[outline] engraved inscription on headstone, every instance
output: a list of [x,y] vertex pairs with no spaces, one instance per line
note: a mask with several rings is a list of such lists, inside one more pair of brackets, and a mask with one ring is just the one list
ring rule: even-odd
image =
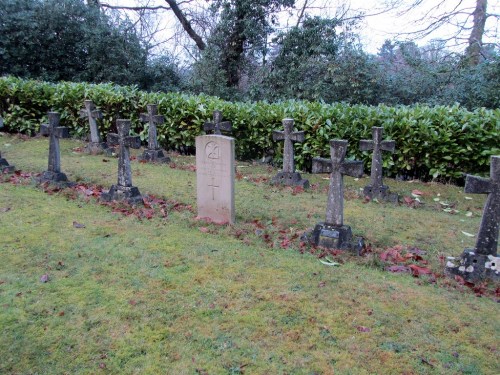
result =
[[234,143],[234,139],[230,137],[214,135],[206,135],[196,137],[196,164],[197,186],[197,195],[198,217],[205,218],[217,223],[226,223],[233,224],[235,220],[234,193],[235,168],[234,157],[235,159]]
[[89,125],[90,131],[90,141],[86,147],[87,152],[94,155],[102,153],[111,153],[111,152],[105,142],[102,142],[101,139],[97,123],[97,119],[101,119],[103,117],[101,111],[97,109],[91,100],[84,100],[84,108],[79,111],[80,118],[88,118]]
[[478,194],[488,194],[475,246],[473,249],[465,249],[457,264],[456,258],[449,258],[447,265],[447,272],[452,275],[460,275],[465,279],[471,281],[477,281],[486,278],[500,280],[500,258],[498,255],[498,241],[500,221],[500,155],[491,157],[490,172],[490,179],[469,175],[466,176],[465,193]]
[[[0,173],[9,173],[13,172],[15,168],[13,165],[9,165],[9,164],[5,158],[2,158],[1,153],[0,151]],[[0,128],[4,127],[3,126],[3,119],[0,115]]]
[[66,127],[59,127],[60,115],[56,112],[48,112],[48,124],[41,124],[40,133],[45,136],[49,136],[49,149],[48,170],[44,171],[40,179],[40,182],[48,182],[60,184],[68,181],[67,176],[61,172],[60,151],[59,138],[69,138],[69,129]]
[[372,127],[372,140],[360,140],[360,150],[364,151],[373,150],[372,159],[370,185],[365,186],[363,194],[373,200],[374,198],[383,200],[397,202],[398,198],[397,194],[393,194],[389,193],[389,188],[387,185],[383,185],[382,178],[383,163],[382,162],[382,151],[387,151],[393,153],[395,149],[395,141],[391,140],[386,140],[382,141],[383,127]]
[[309,181],[301,177],[300,173],[295,171],[294,157],[293,142],[304,142],[304,131],[293,132],[294,119],[287,118],[282,120],[284,131],[273,131],[273,140],[275,141],[284,140],[283,161],[283,169],[272,179],[271,183],[292,186],[301,186],[304,188],[309,188]]
[[151,104],[147,105],[147,109],[148,113],[142,113],[140,118],[142,122],[147,122],[149,126],[148,129],[148,146],[139,160],[154,162],[159,163],[166,163],[170,162],[170,159],[159,146],[157,136],[157,125],[164,123],[164,116],[158,115],[158,106]]
[[107,137],[108,144],[112,146],[119,145],[120,148],[118,162],[118,180],[117,184],[112,186],[108,193],[103,193],[100,198],[105,201],[121,200],[129,202],[131,204],[143,203],[143,200],[138,188],[132,185],[132,177],[130,161],[130,147],[136,149],[140,148],[140,136],[129,136],[131,121],[124,119],[118,119],[116,122],[118,133],[109,133]]
[[330,140],[331,159],[317,158],[313,159],[313,172],[320,173],[330,172],[330,179],[327,203],[326,217],[325,222],[319,223],[315,226],[310,239],[315,245],[329,248],[346,249],[353,250],[359,254],[364,245],[362,238],[353,238],[350,226],[344,225],[343,218],[343,175],[358,177],[363,175],[363,161],[345,161],[348,143],[346,140]]
[[206,122],[204,125],[204,130],[207,134],[209,131],[213,131],[215,135],[221,135],[221,131],[229,132],[229,134],[232,130],[232,126],[231,122],[227,121],[222,122],[222,112],[217,110],[216,109],[213,113],[213,122]]

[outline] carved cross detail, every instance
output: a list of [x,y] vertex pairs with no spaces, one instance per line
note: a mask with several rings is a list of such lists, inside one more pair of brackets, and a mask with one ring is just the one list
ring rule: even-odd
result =
[[363,173],[363,161],[355,161],[345,160],[348,145],[348,141],[344,140],[330,140],[330,147],[331,159],[317,158],[313,158],[313,173],[323,173],[326,171],[330,171],[330,178],[325,225],[343,226],[343,176],[346,175],[354,177],[361,177]]
[[123,187],[132,187],[132,178],[130,162],[130,147],[136,149],[140,148],[141,142],[139,136],[129,136],[131,121],[126,119],[117,119],[116,124],[118,133],[109,133],[107,136],[107,141],[108,145],[113,146],[119,145],[120,149],[119,151],[118,170],[118,186]]
[[80,118],[88,118],[90,130],[90,141],[93,143],[100,143],[101,141],[96,119],[101,119],[103,116],[101,111],[97,110],[95,106],[91,100],[85,100],[84,103],[85,107],[79,111]]
[[221,135],[221,130],[228,132],[232,132],[232,126],[231,122],[227,121],[222,122],[222,112],[217,110],[216,109],[213,113],[213,122],[206,122],[204,125],[204,131],[206,132],[210,131],[214,131],[214,134],[219,135]]
[[148,150],[158,150],[159,148],[157,136],[157,125],[164,123],[164,116],[158,114],[158,106],[151,104],[147,105],[147,109],[148,113],[146,114],[142,113],[140,116],[140,120],[143,122],[148,122],[149,126],[148,133]]
[[61,173],[60,151],[59,138],[69,138],[69,129],[66,127],[59,127],[60,117],[59,113],[55,112],[48,112],[48,124],[42,124],[40,129],[40,133],[45,136],[50,136],[49,145],[49,150],[48,171],[57,173]]
[[383,186],[382,179],[382,171],[383,167],[382,160],[382,151],[387,151],[393,153],[395,149],[395,141],[389,140],[382,141],[383,127],[372,127],[372,132],[373,140],[360,140],[360,144],[359,146],[361,151],[373,150],[372,158],[371,173],[371,180],[370,184],[374,189],[378,189]]
[[283,172],[293,173],[295,170],[294,162],[294,158],[293,141],[298,142],[304,142],[305,138],[304,131],[293,132],[294,120],[290,118],[286,118],[282,120],[284,131],[273,131],[273,140],[275,141],[284,140],[283,163]]
[[474,251],[478,254],[487,255],[492,255],[496,256],[497,252],[500,216],[500,155],[491,157],[490,172],[490,179],[469,175],[466,176],[465,193],[480,194],[488,194],[484,208],[481,222]]

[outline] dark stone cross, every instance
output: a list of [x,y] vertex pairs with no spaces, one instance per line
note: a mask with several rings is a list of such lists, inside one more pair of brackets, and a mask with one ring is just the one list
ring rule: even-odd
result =
[[[15,168],[13,165],[9,165],[9,164],[6,159],[2,158],[1,153],[0,151],[0,173],[9,173],[13,172]],[[0,128],[4,127],[3,126],[3,119],[0,115]]]
[[91,100],[85,100],[84,103],[85,107],[79,111],[80,118],[88,118],[90,130],[90,143],[86,146],[86,150],[91,154],[96,154],[105,153],[109,154],[111,152],[105,142],[102,142],[96,120],[103,118],[101,110],[97,110],[95,106]]
[[158,115],[157,105],[149,104],[151,105],[147,105],[147,114],[143,113],[139,116],[142,122],[148,122],[149,126],[148,131],[148,146],[139,160],[148,161],[162,163],[166,163],[170,162],[170,158],[164,154],[163,150],[159,146],[157,136],[157,124],[162,124],[164,121],[164,116]]
[[393,153],[395,149],[395,141],[389,140],[382,141],[383,127],[372,127],[372,132],[373,140],[360,140],[360,150],[363,151],[373,150],[372,159],[370,185],[364,186],[363,194],[371,199],[375,198],[385,200],[397,202],[398,198],[397,194],[390,194],[388,185],[383,185],[382,178],[383,163],[382,162],[382,151],[387,151]]
[[296,186],[301,186],[304,188],[309,188],[309,181],[302,178],[299,172],[295,172],[294,158],[293,141],[298,142],[304,142],[304,132],[302,131],[293,132],[294,119],[286,118],[282,120],[284,131],[273,131],[273,140],[275,141],[284,140],[283,163],[283,169],[272,179],[271,183],[278,184]]
[[485,278],[500,279],[500,257],[498,257],[498,241],[500,221],[500,155],[491,157],[490,172],[490,179],[469,175],[466,176],[466,180],[464,192],[474,194],[488,194],[475,246],[473,249],[465,249],[460,259],[460,263],[456,264],[450,261],[447,265],[447,271],[453,275],[459,275],[470,281],[477,281]]
[[116,121],[117,129],[117,133],[108,133],[107,140],[108,145],[114,146],[119,145],[120,148],[118,162],[118,179],[117,184],[112,186],[109,192],[101,194],[101,199],[105,201],[122,200],[129,202],[131,204],[142,203],[143,200],[137,187],[132,186],[132,177],[130,161],[130,152],[129,147],[139,149],[141,145],[140,136],[129,136],[131,121],[124,119],[119,119]]
[[315,245],[330,248],[355,250],[359,254],[364,244],[361,238],[353,239],[351,228],[343,223],[343,176],[346,175],[354,177],[360,177],[363,173],[363,161],[345,161],[348,144],[347,140],[331,140],[330,145],[331,159],[317,158],[313,158],[313,173],[321,173],[330,172],[330,179],[325,222],[317,224],[312,233],[311,240]]
[[49,149],[48,170],[43,173],[40,179],[41,183],[45,182],[58,183],[64,183],[68,181],[67,177],[61,170],[59,138],[69,138],[69,128],[59,126],[60,118],[60,114],[56,112],[48,112],[48,124],[42,124],[40,130],[41,135],[49,136]]
[[222,122],[222,112],[217,110],[216,109],[213,113],[213,122],[206,122],[204,125],[204,130],[205,132],[212,131],[217,135],[221,135],[221,129],[222,131],[231,132],[232,130],[232,126],[231,122],[227,121]]

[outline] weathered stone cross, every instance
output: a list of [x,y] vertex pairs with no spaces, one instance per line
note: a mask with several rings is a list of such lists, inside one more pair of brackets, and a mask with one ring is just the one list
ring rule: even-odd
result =
[[148,113],[142,113],[140,116],[141,121],[149,123],[148,134],[148,146],[140,158],[140,160],[164,163],[168,163],[170,160],[170,158],[166,156],[163,151],[159,146],[157,136],[157,124],[162,124],[164,121],[164,116],[158,114],[158,106],[151,104],[147,105],[147,109]]
[[98,154],[104,152],[108,153],[108,148],[105,142],[102,142],[96,120],[103,118],[101,110],[97,110],[95,106],[91,100],[85,100],[84,103],[85,107],[79,111],[80,118],[88,118],[90,130],[90,141],[86,148],[89,153],[94,154]]
[[395,141],[389,140],[382,141],[383,127],[372,127],[373,140],[360,140],[360,150],[363,151],[373,150],[372,159],[370,185],[365,186],[364,191],[364,195],[372,199],[375,198],[394,201],[397,201],[398,198],[396,194],[389,194],[389,188],[387,185],[383,185],[382,178],[383,163],[382,162],[382,151],[387,151],[393,153],[395,149]]
[[45,136],[49,136],[49,149],[48,170],[44,172],[41,177],[40,182],[52,182],[59,183],[68,181],[67,176],[61,172],[60,151],[59,138],[69,138],[69,129],[66,127],[59,127],[60,118],[60,114],[56,112],[48,112],[48,124],[41,124],[40,133]]
[[275,141],[284,140],[283,161],[283,169],[272,179],[271,183],[278,184],[300,186],[305,188],[309,187],[309,181],[301,178],[301,175],[295,171],[293,141],[298,142],[304,142],[305,136],[303,131],[299,131],[293,132],[294,120],[290,118],[286,118],[282,120],[284,131],[273,131],[273,140]]
[[[1,151],[0,153],[0,173],[9,173],[13,172],[15,167],[13,165],[9,165],[9,164],[6,159],[2,158],[1,155]],[[3,126],[3,119],[0,115],[0,128],[4,127]]]
[[124,119],[119,119],[116,121],[117,129],[117,133],[109,133],[107,137],[107,143],[112,146],[120,145],[118,164],[118,178],[117,185],[113,185],[108,193],[104,193],[100,196],[104,201],[121,200],[125,200],[132,204],[142,202],[142,198],[137,187],[132,186],[132,177],[130,161],[130,147],[136,149],[140,148],[141,142],[139,136],[129,136],[131,121]]
[[331,140],[330,145],[331,159],[317,158],[313,158],[313,173],[318,173],[331,172],[330,179],[325,222],[317,224],[312,234],[311,240],[317,245],[329,248],[348,249],[354,249],[358,254],[363,246],[363,239],[356,239],[353,243],[351,228],[343,224],[343,176],[346,175],[354,177],[360,177],[363,173],[363,161],[345,161],[348,144],[347,140]]
[[232,130],[232,125],[230,121],[226,121],[222,122],[222,112],[217,110],[216,109],[213,113],[213,122],[206,122],[204,125],[204,131],[206,132],[210,131],[214,131],[214,134],[219,135],[221,135],[221,129],[222,131],[231,132]]
[[460,265],[456,265],[450,262],[447,266],[449,271],[453,274],[458,274],[471,281],[487,278],[500,279],[500,257],[498,257],[498,241],[500,221],[500,155],[491,157],[490,172],[490,179],[469,175],[467,174],[464,192],[474,194],[488,194],[484,209],[475,247],[472,249],[466,249],[462,255]]

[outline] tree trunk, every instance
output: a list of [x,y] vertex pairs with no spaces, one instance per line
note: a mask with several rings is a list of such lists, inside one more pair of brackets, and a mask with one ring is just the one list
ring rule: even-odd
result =
[[486,12],[487,8],[487,0],[476,0],[476,6],[475,10],[473,14],[473,25],[471,33],[469,38],[469,42],[468,46],[466,50],[466,56],[468,64],[473,66],[479,64],[481,57],[482,44],[482,39],[484,32],[487,16]]
[[174,0],[164,0],[167,2],[184,29],[190,37],[196,44],[200,51],[202,51],[207,47],[201,36],[196,33],[191,26],[190,22],[186,18],[178,6],[177,2]]

